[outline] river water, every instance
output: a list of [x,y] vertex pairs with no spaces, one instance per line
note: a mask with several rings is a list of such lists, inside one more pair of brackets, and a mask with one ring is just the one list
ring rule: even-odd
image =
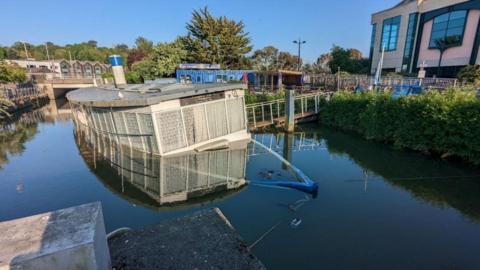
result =
[[[171,160],[162,160],[115,147],[99,139],[93,139],[80,132],[75,132],[67,105],[58,100],[38,110],[23,114],[14,122],[4,127],[0,135],[0,221],[7,220],[95,201],[102,203],[107,232],[120,227],[140,227],[207,208],[219,207],[248,244],[252,244],[268,231],[264,238],[253,246],[252,251],[270,269],[480,269],[480,168],[464,164],[449,162],[415,153],[395,150],[389,146],[363,140],[352,134],[340,132],[313,124],[300,126],[294,135],[272,134],[258,134],[254,137],[269,148],[283,156],[318,184],[318,193],[314,195],[291,189],[268,185],[269,181],[294,179],[290,169],[268,152],[251,144],[237,150]],[[253,181],[246,186],[245,181]]]

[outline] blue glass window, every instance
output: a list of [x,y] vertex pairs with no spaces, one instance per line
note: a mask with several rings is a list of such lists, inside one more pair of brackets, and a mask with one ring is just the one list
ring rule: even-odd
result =
[[447,43],[449,47],[457,46],[461,46],[462,44],[464,32],[467,16],[467,10],[460,10],[447,13],[436,17],[433,22],[429,48],[437,48],[437,43],[442,41]]
[[408,27],[407,30],[405,45],[403,62],[402,66],[402,70],[405,71],[410,69],[410,64],[412,59],[413,49],[416,34],[418,17],[418,13],[413,13],[409,15]]
[[395,17],[384,20],[383,25],[382,37],[382,41],[380,49],[381,51],[384,47],[386,51],[393,51],[397,49],[397,44],[400,26],[401,18],[401,16],[396,16],[398,17]]
[[369,60],[372,61],[373,54],[375,43],[376,32],[376,28],[377,24],[373,24],[372,27],[371,41],[370,48],[370,53]]

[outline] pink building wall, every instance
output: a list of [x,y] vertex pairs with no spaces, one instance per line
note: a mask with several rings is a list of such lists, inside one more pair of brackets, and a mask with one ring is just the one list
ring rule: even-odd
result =
[[[442,66],[460,66],[469,64],[472,51],[477,30],[478,23],[480,18],[480,10],[469,10],[462,46],[450,48],[444,52],[442,63]],[[423,32],[417,66],[418,67],[425,61],[428,67],[433,67],[438,66],[440,55],[439,50],[428,48],[430,40],[433,21],[433,19],[424,24]]]

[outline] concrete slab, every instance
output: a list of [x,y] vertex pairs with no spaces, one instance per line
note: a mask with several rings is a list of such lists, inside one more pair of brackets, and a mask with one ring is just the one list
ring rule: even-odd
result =
[[23,218],[0,223],[0,269],[47,269],[51,270],[60,269],[110,269],[110,258],[106,238],[103,216],[100,203],[97,202]]
[[238,234],[219,209],[201,211],[188,216],[162,222],[152,226],[127,232],[109,240],[109,244],[113,269],[119,270],[134,269],[228,269],[232,270],[239,269],[266,269],[263,265],[249,250]]

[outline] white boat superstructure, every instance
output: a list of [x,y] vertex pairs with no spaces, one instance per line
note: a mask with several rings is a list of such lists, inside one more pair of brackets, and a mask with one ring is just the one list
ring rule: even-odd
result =
[[123,89],[113,88],[88,88],[76,90],[66,94],[71,106],[75,124],[87,127],[96,133],[138,150],[163,156],[173,155],[190,151],[207,151],[212,149],[227,148],[230,143],[250,140],[245,112],[244,92],[247,87],[243,84],[208,84],[200,85],[170,83],[162,84],[133,85]]

